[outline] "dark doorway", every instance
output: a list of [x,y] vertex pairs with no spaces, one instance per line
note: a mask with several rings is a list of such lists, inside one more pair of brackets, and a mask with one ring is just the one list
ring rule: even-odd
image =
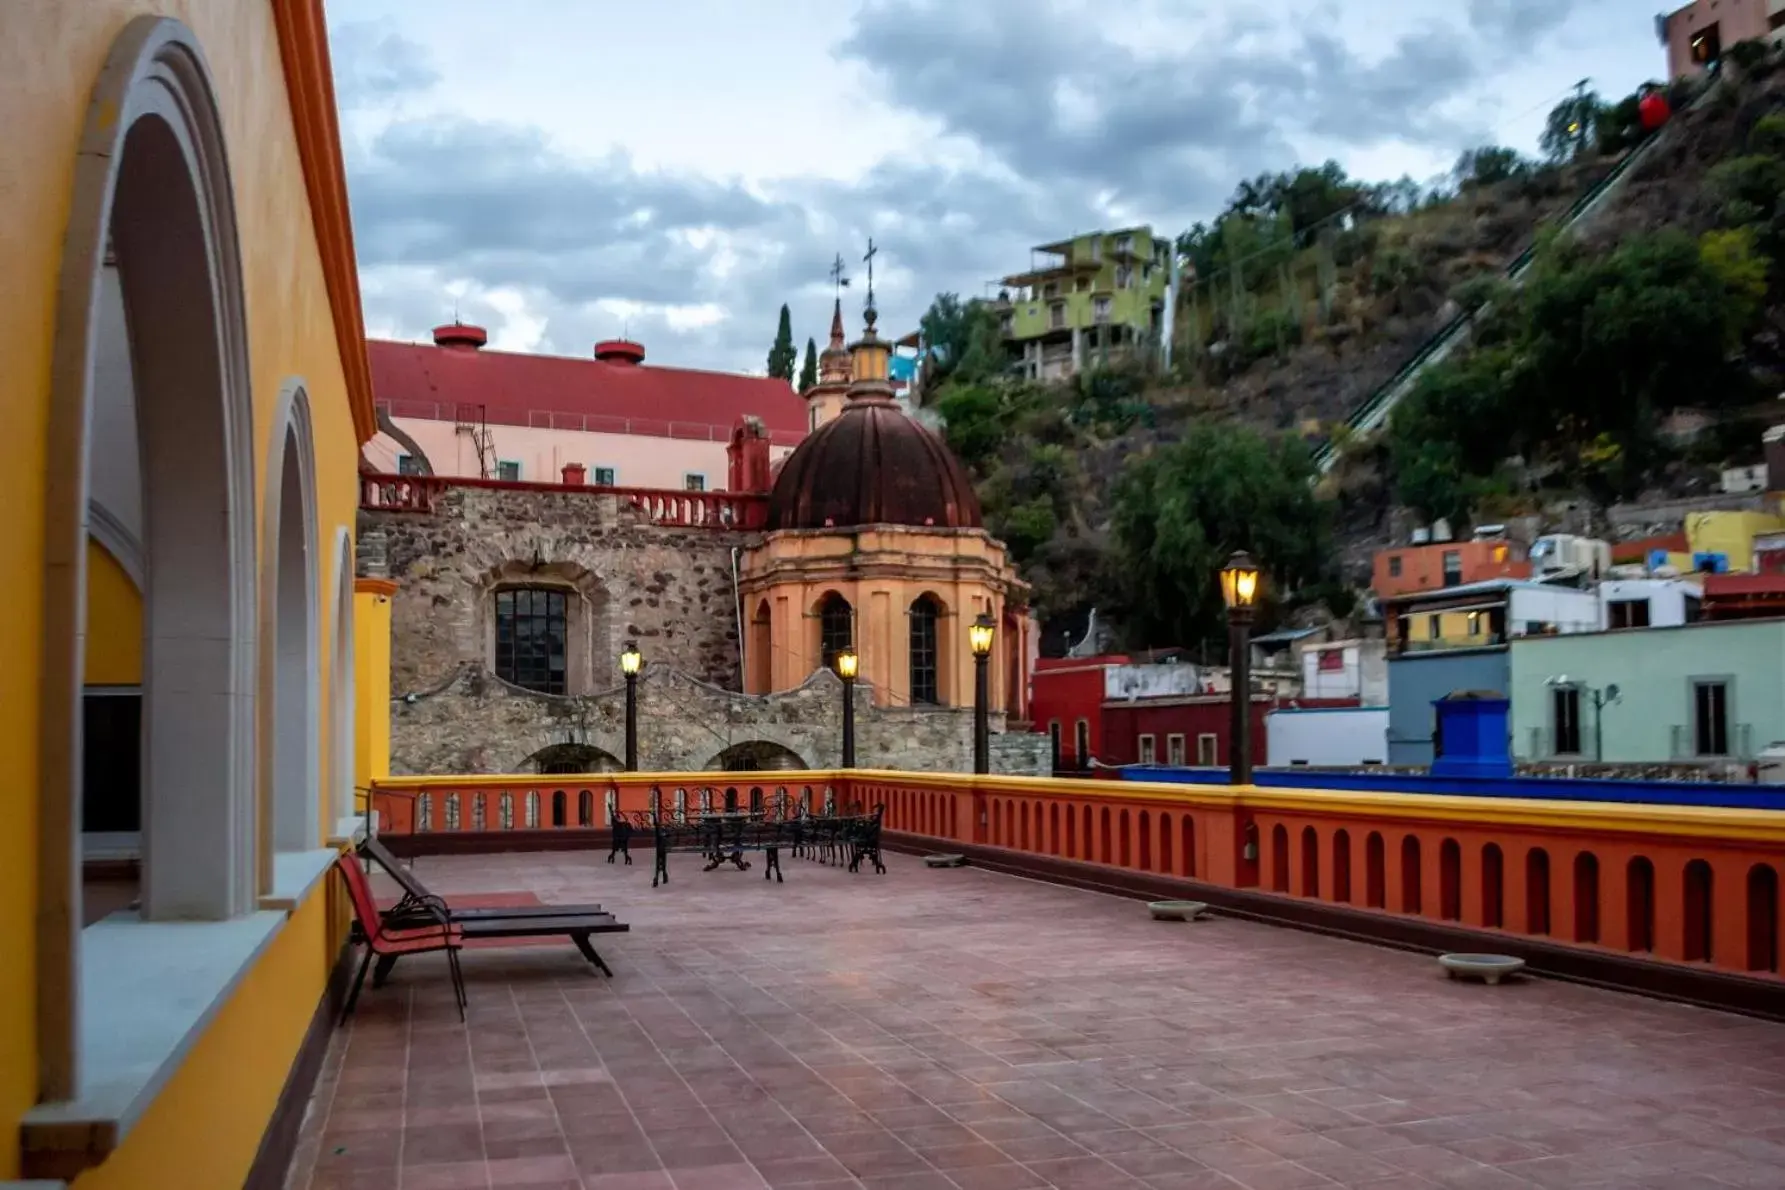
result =
[[141,693],[135,689],[114,691],[89,689],[84,693],[82,745],[83,763],[82,827],[85,833],[133,833],[141,831],[140,774],[141,744]]

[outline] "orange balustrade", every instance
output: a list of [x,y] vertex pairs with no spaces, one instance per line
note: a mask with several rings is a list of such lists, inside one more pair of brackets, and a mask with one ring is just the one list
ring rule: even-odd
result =
[[1785,814],[1765,811],[1510,799],[854,771],[848,772],[394,778],[373,793],[384,833],[602,830],[611,810],[686,809],[885,804],[887,830],[939,843],[956,842],[1100,865],[1685,964],[1778,978],[1785,945],[1780,886],[1785,867]]
[[497,490],[552,491],[572,490],[586,494],[613,495],[623,499],[653,524],[677,527],[744,530],[761,528],[767,524],[767,499],[764,494],[722,491],[704,492],[546,483],[453,477],[361,473],[361,509],[382,511],[433,513],[449,487],[470,487]]

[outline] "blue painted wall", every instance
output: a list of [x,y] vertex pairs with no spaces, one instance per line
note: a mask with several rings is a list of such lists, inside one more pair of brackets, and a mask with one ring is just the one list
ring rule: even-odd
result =
[[[1501,779],[1457,777],[1443,778],[1422,774],[1379,772],[1343,773],[1296,769],[1255,770],[1255,785],[1264,787],[1416,794],[1428,794],[1672,805],[1688,805],[1785,811],[1785,786],[1635,781],[1580,778],[1521,777]],[[1128,766],[1119,770],[1122,779],[1194,785],[1226,785],[1229,777],[1226,769],[1155,766]]]
[[1510,657],[1504,648],[1413,653],[1390,658],[1387,665],[1389,698],[1388,763],[1392,766],[1430,765],[1433,760],[1434,701],[1461,690],[1490,690],[1506,694],[1510,683]]

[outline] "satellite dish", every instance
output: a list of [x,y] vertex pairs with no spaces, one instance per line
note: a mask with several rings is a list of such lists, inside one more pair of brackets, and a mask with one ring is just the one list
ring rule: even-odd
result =
[[1604,689],[1604,693],[1605,699],[1609,702],[1614,702],[1618,700],[1620,692],[1619,687],[1616,683],[1610,683]]

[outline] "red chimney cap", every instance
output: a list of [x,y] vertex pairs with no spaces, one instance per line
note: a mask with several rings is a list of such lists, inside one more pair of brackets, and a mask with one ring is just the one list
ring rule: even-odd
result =
[[599,361],[620,365],[631,366],[641,364],[645,357],[645,349],[640,343],[625,339],[613,339],[596,342],[594,349],[594,357]]
[[455,322],[435,327],[432,332],[433,341],[437,346],[475,349],[480,348],[487,343],[487,331],[482,327]]

